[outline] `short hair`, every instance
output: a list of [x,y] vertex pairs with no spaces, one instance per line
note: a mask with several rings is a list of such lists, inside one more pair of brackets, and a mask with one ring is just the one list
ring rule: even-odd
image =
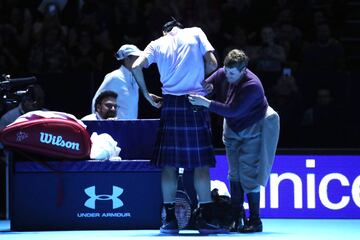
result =
[[95,101],[95,108],[98,104],[102,104],[101,103],[105,98],[112,97],[116,99],[118,95],[116,92],[108,90],[109,91],[104,91],[99,94]]
[[249,59],[247,55],[246,55],[244,51],[237,49],[233,49],[227,54],[224,60],[224,66],[226,67],[233,68],[235,67],[239,69],[240,70],[248,65]]
[[174,27],[184,28],[182,24],[175,19],[176,18],[172,17],[172,20],[164,24],[163,28],[162,26],[162,31],[166,33],[170,32],[173,28]]

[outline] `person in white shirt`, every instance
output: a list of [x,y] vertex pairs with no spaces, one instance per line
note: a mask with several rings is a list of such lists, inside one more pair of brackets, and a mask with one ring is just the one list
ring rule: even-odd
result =
[[[207,109],[194,108],[188,101],[188,93],[207,94],[203,86],[204,77],[216,69],[217,63],[214,53],[214,49],[201,29],[197,27],[185,28],[174,19],[163,26],[163,36],[149,43],[141,55],[134,63],[132,67],[135,76],[145,98],[152,106],[161,108],[160,126],[152,164],[162,168],[162,174],[161,183],[164,207],[166,212],[166,216],[160,229],[160,233],[171,234],[179,234],[179,225],[175,216],[175,201],[177,185],[177,168],[194,169],[194,184],[198,197],[200,218],[196,219],[199,232],[203,234],[218,233],[224,232],[220,225],[213,221],[212,202],[210,191],[210,184],[209,167],[215,167],[215,160],[211,137],[209,113]],[[162,98],[149,93],[146,86],[141,70],[150,66],[152,63],[156,63],[160,74],[160,80],[162,84]]]
[[95,102],[100,93],[104,91],[109,90],[116,92],[118,96],[117,99],[117,105],[122,107],[118,109],[116,117],[118,119],[138,119],[138,113],[139,88],[135,80],[131,71],[131,67],[134,61],[140,56],[141,52],[135,45],[127,44],[122,45],[115,55],[116,59],[121,62],[121,66],[117,69],[107,74],[104,79],[102,83],[95,94],[92,101],[92,113],[96,112],[95,106]]
[[112,120],[117,119],[117,112],[119,107],[118,106],[116,101],[118,96],[116,92],[112,91],[104,91],[99,94],[95,101],[95,106],[96,112],[85,116],[80,120]]

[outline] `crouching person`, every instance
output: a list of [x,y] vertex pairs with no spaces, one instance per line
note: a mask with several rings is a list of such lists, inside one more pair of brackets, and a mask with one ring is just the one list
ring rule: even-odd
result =
[[[265,186],[269,177],[275,155],[279,134],[279,116],[268,104],[263,87],[258,77],[247,68],[248,58],[242,50],[234,49],[228,53],[224,60],[224,67],[219,69],[206,80],[206,84],[213,84],[216,91],[216,85],[227,80],[227,98],[224,103],[216,101],[210,100],[202,96],[195,94],[189,96],[189,100],[191,104],[204,107],[215,113],[225,117],[223,128],[223,140],[225,147],[229,168],[228,177],[230,181],[231,202],[233,222],[231,230],[245,233],[256,232],[262,232],[263,228],[259,210],[260,196],[260,185]],[[250,216],[247,219],[243,206],[245,193],[248,199]]]

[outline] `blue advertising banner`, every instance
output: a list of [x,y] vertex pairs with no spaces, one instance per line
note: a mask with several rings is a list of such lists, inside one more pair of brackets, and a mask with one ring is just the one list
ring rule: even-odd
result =
[[[360,156],[342,155],[277,155],[274,164],[267,186],[261,189],[261,214],[263,217],[276,218],[337,218],[360,219]],[[212,180],[219,180],[225,182],[228,186],[227,175],[227,160],[225,155],[217,155],[217,167],[210,170]],[[246,210],[249,206],[245,204]]]
[[[119,121],[90,121],[86,123],[89,133],[110,133],[121,148],[120,156],[123,161],[96,161],[65,159],[60,161],[52,159],[28,159],[25,155],[13,153],[10,175],[10,208],[11,230],[16,231],[28,230],[135,229],[158,229],[161,223],[160,217],[162,204],[161,183],[161,171],[149,163],[155,142],[159,120]],[[303,153],[277,154],[266,188],[261,188],[261,217],[266,218],[293,218],[360,219],[360,155],[315,153],[308,151]],[[211,179],[220,181],[228,185],[226,156],[222,152],[217,155],[217,167],[211,169]],[[193,185],[193,171],[185,171],[184,180],[184,188],[188,192],[194,209],[198,203]],[[249,204],[245,203],[246,210]]]

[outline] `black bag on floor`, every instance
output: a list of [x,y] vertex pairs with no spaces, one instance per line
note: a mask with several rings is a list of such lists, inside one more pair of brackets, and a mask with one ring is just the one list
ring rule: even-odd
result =
[[218,220],[220,225],[225,227],[230,225],[232,221],[231,204],[231,198],[227,196],[221,195],[219,195],[218,191],[215,187],[211,192],[213,203],[213,217]]

